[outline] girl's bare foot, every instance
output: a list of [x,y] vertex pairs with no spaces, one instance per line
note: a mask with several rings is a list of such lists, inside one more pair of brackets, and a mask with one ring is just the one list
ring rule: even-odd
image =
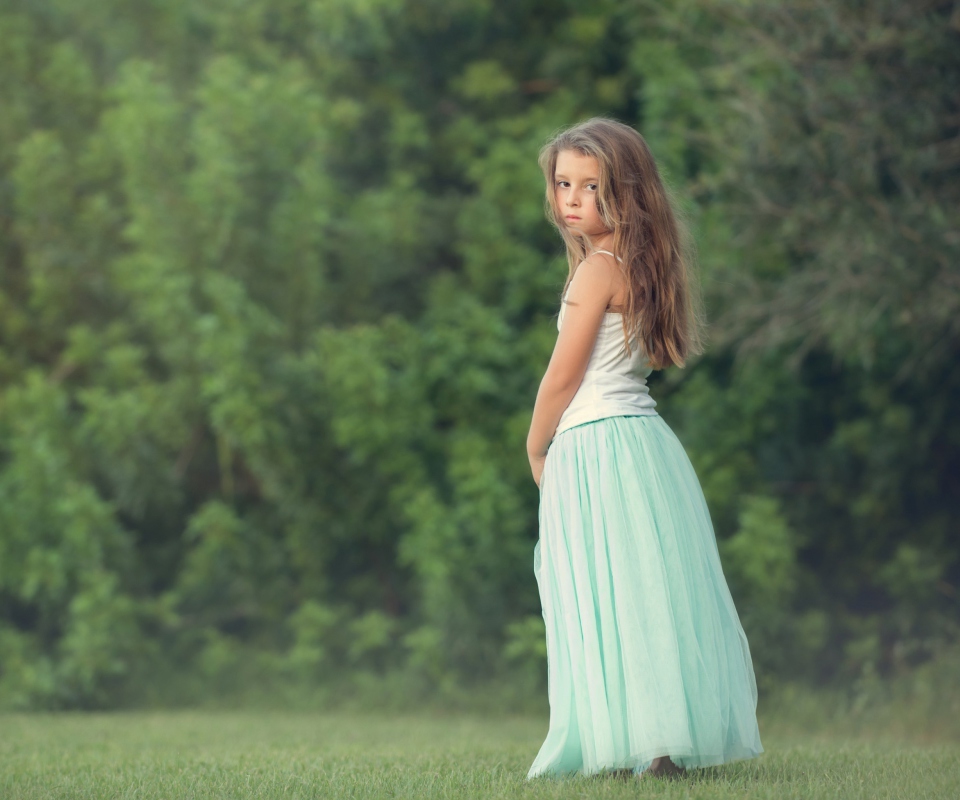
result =
[[669,756],[664,756],[653,759],[650,766],[645,772],[657,777],[675,778],[684,774],[685,770],[676,765]]

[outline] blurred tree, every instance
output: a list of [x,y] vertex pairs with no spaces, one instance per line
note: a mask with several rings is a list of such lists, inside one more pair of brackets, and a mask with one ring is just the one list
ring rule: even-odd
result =
[[151,683],[193,674],[202,686],[267,678],[326,681],[402,672],[406,687],[456,686],[512,671],[526,687],[543,670],[539,610],[532,568],[537,498],[522,449],[536,388],[554,341],[558,294],[565,272],[559,241],[544,220],[537,150],[555,128],[598,113],[636,125],[649,140],[698,235],[714,342],[709,354],[687,370],[657,377],[661,410],[690,449],[707,492],[730,575],[763,675],[821,677],[905,668],[957,633],[957,392],[957,13],[951,3],[805,3],[608,0],[591,4],[462,0],[270,0],[79,4],[10,0],[0,23],[0,377],[0,705],[87,706],[136,701]]
[[[714,361],[725,352],[736,360],[705,371],[715,378],[690,392],[724,395],[719,405],[740,419],[734,406],[751,406],[753,436],[737,425],[726,435],[728,456],[740,460],[744,441],[752,440],[754,476],[781,498],[787,518],[800,535],[800,561],[812,590],[803,604],[834,609],[834,641],[855,640],[862,616],[900,610],[880,617],[871,660],[882,670],[898,666],[894,652],[932,653],[936,640],[957,634],[960,567],[955,533],[960,511],[960,428],[953,410],[960,398],[956,361],[960,353],[958,196],[960,108],[954,87],[960,79],[960,13],[953,3],[904,4],[877,1],[862,3],[718,3],[709,11],[726,35],[701,41],[712,52],[713,68],[703,76],[714,99],[690,130],[693,144],[717,155],[690,186],[701,205],[724,219],[705,224],[704,267],[716,320]],[[881,577],[896,566],[904,542],[943,567],[923,607],[905,624],[902,606]],[[697,38],[684,23],[694,12],[689,4],[675,19],[665,16],[665,39],[688,44]],[[707,446],[705,456],[715,463],[722,450]],[[828,658],[823,665],[826,675],[838,665]]]

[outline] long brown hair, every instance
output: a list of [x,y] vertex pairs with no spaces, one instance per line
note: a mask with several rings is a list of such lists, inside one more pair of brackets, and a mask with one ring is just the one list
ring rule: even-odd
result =
[[596,158],[600,167],[597,201],[599,217],[614,234],[613,250],[627,285],[627,299],[623,315],[625,346],[629,353],[634,337],[641,343],[653,368],[660,369],[673,365],[682,367],[689,356],[702,352],[700,331],[702,323],[699,296],[692,274],[692,249],[687,231],[679,219],[651,152],[642,136],[630,126],[604,118],[593,118],[558,133],[541,150],[539,162],[546,179],[546,213],[565,241],[569,266],[564,293],[578,265],[588,256],[586,239],[570,233],[556,204],[555,173],[558,154],[565,149]]

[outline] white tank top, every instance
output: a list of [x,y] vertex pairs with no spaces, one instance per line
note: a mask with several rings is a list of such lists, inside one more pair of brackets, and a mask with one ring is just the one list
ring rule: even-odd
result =
[[[652,371],[646,356],[635,337],[631,342],[632,352],[628,356],[625,349],[621,314],[617,312],[605,312],[593,350],[580,386],[561,417],[554,436],[571,427],[607,417],[629,415],[656,415],[656,403],[650,395],[646,380]],[[565,295],[558,317],[558,331],[563,327]],[[595,251],[613,255],[608,250]]]

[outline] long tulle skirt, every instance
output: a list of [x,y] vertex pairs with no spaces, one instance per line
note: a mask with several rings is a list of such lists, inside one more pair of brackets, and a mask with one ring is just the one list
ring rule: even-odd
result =
[[713,527],[699,482],[681,443],[659,415],[610,417],[571,428],[557,435],[548,451],[541,483],[539,539],[534,549],[534,566],[546,629],[550,718],[548,734],[527,776],[589,774],[616,769],[645,770],[655,757],[668,755],[681,767],[702,767],[763,753],[756,719],[757,689],[748,644],[722,571]]

